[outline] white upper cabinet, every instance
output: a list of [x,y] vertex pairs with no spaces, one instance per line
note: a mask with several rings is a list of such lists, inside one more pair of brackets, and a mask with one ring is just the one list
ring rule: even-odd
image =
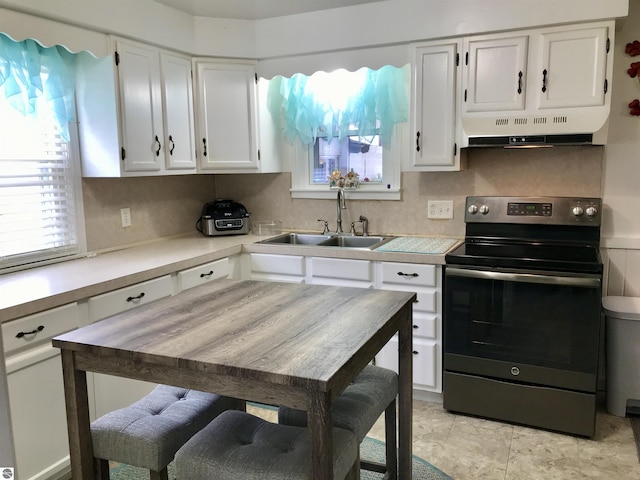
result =
[[586,24],[567,25],[529,30],[469,37],[464,38],[463,99],[461,114],[464,134],[469,136],[554,134],[573,133],[599,133],[601,129],[606,133],[606,121],[609,115],[611,98],[610,85],[613,72],[613,53],[610,48],[615,33],[613,20]]
[[526,78],[528,36],[503,36],[496,38],[491,37],[469,38],[465,39],[465,64],[469,67],[465,69],[466,76],[465,80],[466,90],[465,111],[472,112],[512,110],[522,110],[525,106],[525,97],[524,82]]
[[189,58],[162,52],[160,58],[164,120],[164,128],[166,169],[177,170],[183,169],[192,170],[196,168],[195,136],[195,119],[193,105],[192,64]]
[[405,166],[404,170],[417,171],[460,170],[460,150],[457,143],[458,111],[461,78],[459,74],[459,54],[462,43],[459,39],[445,42],[431,42],[412,45],[412,90],[413,94],[411,124],[411,165]]
[[232,63],[198,59],[195,63],[197,90],[196,100],[198,121],[198,166],[200,171],[222,173],[245,172],[259,172],[259,158],[257,108],[257,80],[255,63]]
[[120,107],[122,148],[121,153],[125,172],[153,171],[158,172],[162,169],[164,157],[163,145],[164,141],[159,56],[157,50],[152,47],[116,41],[116,58],[119,83],[119,103]]
[[190,58],[160,50],[154,47],[127,40],[115,39],[113,63],[102,60],[85,60],[78,72],[78,111],[83,175],[87,177],[105,177],[183,174],[196,172],[193,100]]
[[606,27],[600,27],[576,30],[541,33],[540,50],[536,57],[538,61],[536,68],[530,75],[538,77],[537,105],[539,109],[569,107],[596,106],[605,104],[606,70],[608,32]]

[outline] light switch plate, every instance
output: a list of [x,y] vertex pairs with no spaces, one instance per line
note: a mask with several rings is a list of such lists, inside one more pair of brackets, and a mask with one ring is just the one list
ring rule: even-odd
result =
[[453,201],[447,200],[441,200],[439,201],[428,201],[428,219],[453,219]]

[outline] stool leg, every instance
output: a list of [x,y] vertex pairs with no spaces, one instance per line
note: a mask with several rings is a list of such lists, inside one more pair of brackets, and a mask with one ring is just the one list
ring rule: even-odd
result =
[[101,480],[110,480],[109,468],[109,464],[108,460],[102,459],[95,459],[95,465],[98,470],[97,474],[98,473],[97,477]]
[[386,462],[387,470],[385,479],[396,480],[397,476],[397,447],[396,424],[396,402],[394,399],[385,410],[385,433],[386,455]]
[[150,470],[150,480],[168,480],[168,471],[166,467],[159,472]]

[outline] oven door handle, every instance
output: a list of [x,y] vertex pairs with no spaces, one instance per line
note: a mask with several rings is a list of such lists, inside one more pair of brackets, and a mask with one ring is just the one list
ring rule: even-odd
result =
[[568,276],[544,275],[525,273],[513,273],[478,270],[450,267],[446,267],[445,271],[447,276],[453,276],[493,280],[546,284],[565,286],[590,287],[600,287],[600,278],[595,276]]

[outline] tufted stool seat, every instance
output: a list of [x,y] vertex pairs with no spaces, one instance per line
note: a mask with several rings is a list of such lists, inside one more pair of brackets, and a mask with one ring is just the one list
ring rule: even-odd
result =
[[[396,434],[396,399],[398,391],[398,375],[393,371],[377,366],[367,365],[354,380],[333,403],[332,412],[333,426],[351,431],[356,437],[358,444],[362,442],[379,417],[385,412],[386,466],[368,462],[362,461],[362,468],[382,473],[387,472],[386,478],[391,479],[396,478],[397,465]],[[285,407],[280,407],[278,413],[278,422],[285,425],[306,426],[308,421],[306,412]]]
[[[309,479],[311,455],[309,431],[305,428],[272,423],[244,412],[228,411],[220,415],[187,442],[175,455],[176,476],[180,480],[305,480]],[[356,476],[359,471],[358,452],[358,444],[353,434],[346,429],[333,428],[334,479],[346,478],[347,474]]]
[[151,480],[167,480],[167,465],[172,461],[177,450],[189,439],[223,411],[236,408],[244,410],[245,405],[243,401],[214,394],[165,385],[159,385],[143,398],[127,407],[108,413],[91,423],[91,431],[94,457],[100,460],[100,472],[103,479],[109,479],[108,461],[110,460],[150,470]]

